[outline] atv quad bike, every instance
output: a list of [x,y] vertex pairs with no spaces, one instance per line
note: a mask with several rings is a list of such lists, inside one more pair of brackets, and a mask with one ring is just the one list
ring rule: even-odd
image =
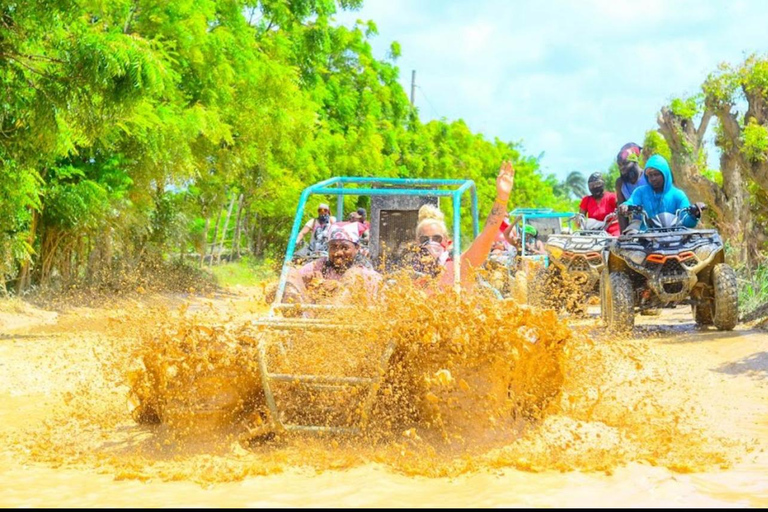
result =
[[607,328],[617,331],[629,331],[633,328],[635,310],[671,307],[686,303],[691,304],[696,324],[713,325],[720,330],[733,330],[738,320],[738,299],[736,275],[733,269],[724,262],[723,242],[717,231],[712,229],[692,229],[682,225],[682,216],[686,214],[697,215],[703,209],[704,205],[692,205],[673,214],[663,213],[650,220],[641,206],[628,206],[628,214],[640,215],[640,228],[645,227],[646,231],[633,232],[629,230],[611,242],[607,261],[600,281],[601,317]]
[[608,252],[608,246],[613,237],[606,231],[606,227],[616,218],[615,214],[608,215],[604,221],[586,218],[581,213],[568,220],[576,222],[576,229],[569,233],[550,234],[545,245],[549,262],[548,266],[539,269],[532,283],[530,304],[559,310],[564,306],[569,312],[584,312],[586,308],[586,299],[591,295],[599,294],[599,282]]
[[566,212],[556,212],[549,208],[519,208],[510,212],[510,217],[515,219],[512,224],[514,229],[519,223],[519,260],[517,266],[517,277],[525,293],[524,301],[530,305],[543,306],[543,290],[545,286],[542,280],[546,275],[546,270],[550,265],[549,255],[534,253],[528,246],[529,233],[533,233],[546,245],[550,237],[555,237],[565,233],[564,221],[574,217],[574,213]]

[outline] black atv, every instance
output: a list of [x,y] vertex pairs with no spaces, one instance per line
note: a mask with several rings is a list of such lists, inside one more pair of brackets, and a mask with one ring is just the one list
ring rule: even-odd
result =
[[[704,205],[692,205],[673,214],[663,213],[650,220],[641,206],[628,206],[628,215],[637,215],[640,219],[631,224],[625,232],[610,244],[608,257],[600,283],[601,317],[608,328],[618,331],[630,331],[634,324],[635,307],[640,311],[691,303],[696,324],[713,325],[720,330],[732,330],[738,321],[738,299],[736,273],[724,260],[723,243],[717,231],[712,229],[692,229],[682,225],[682,214],[699,215]],[[646,231],[636,230],[644,226]]]

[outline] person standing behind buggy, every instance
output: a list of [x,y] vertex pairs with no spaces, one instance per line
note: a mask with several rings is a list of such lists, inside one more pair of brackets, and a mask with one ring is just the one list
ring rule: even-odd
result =
[[330,209],[327,204],[321,203],[318,207],[318,214],[317,218],[311,219],[307,222],[297,236],[297,245],[301,242],[303,238],[307,233],[312,232],[308,250],[309,254],[319,251],[327,252],[328,231],[331,224],[336,223],[336,218],[330,215]]

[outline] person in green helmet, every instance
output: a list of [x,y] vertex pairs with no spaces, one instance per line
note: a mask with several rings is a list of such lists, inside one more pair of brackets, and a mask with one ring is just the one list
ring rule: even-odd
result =
[[536,228],[529,224],[524,225],[525,241],[525,251],[526,253],[542,255],[546,253],[543,242],[538,237],[538,232]]

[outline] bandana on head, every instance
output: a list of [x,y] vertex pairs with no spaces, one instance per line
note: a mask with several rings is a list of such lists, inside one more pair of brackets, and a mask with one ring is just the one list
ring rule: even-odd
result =
[[639,163],[641,154],[641,147],[634,143],[626,143],[620,150],[617,156],[617,164],[622,165],[620,164],[631,162]]
[[359,242],[359,230],[357,222],[337,222],[331,226],[329,234],[329,241],[338,240],[348,241],[357,245]]

